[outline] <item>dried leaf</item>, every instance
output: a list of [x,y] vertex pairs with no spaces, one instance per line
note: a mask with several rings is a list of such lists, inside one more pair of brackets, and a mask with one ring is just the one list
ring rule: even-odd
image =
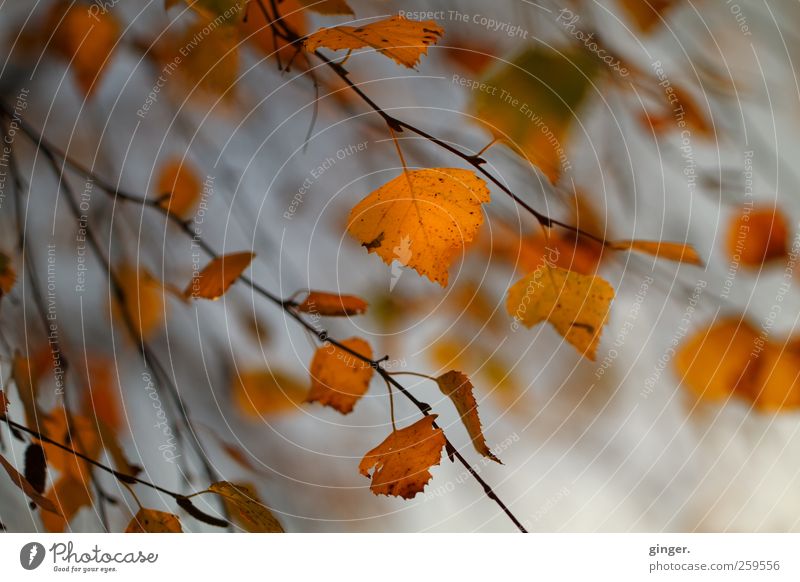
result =
[[110,10],[93,13],[87,5],[61,0],[52,7],[48,20],[49,25],[53,31],[52,47],[69,63],[79,87],[88,98],[99,86],[104,71],[110,61],[111,54],[119,39],[121,27]]
[[509,289],[506,305],[508,313],[527,327],[531,327],[545,320],[550,322],[557,331],[583,355],[589,359],[594,360],[602,329],[606,322],[611,302],[614,296],[614,290],[606,281],[597,276],[584,275],[556,267],[542,265],[533,272],[517,282]]
[[[290,61],[297,67],[300,59],[293,58],[299,48],[282,39],[276,38],[272,31],[271,24],[255,3],[251,2],[248,6],[247,13],[247,18],[242,19],[239,24],[242,37],[260,50],[263,54],[274,58],[277,57],[284,65]],[[307,13],[298,0],[284,0],[277,5],[280,21],[300,36],[305,36],[308,30]]]
[[375,252],[389,265],[396,261],[402,265],[413,268],[420,274],[443,286],[447,286],[449,265],[455,257],[475,236],[483,220],[481,205],[490,201],[490,194],[485,182],[472,171],[450,168],[439,168],[406,172],[379,188],[356,205],[350,213],[348,233],[361,242],[370,253]]
[[730,259],[734,262],[752,268],[760,268],[764,263],[783,260],[787,257],[789,241],[789,229],[788,222],[783,212],[778,209],[759,207],[754,208],[746,207],[732,221],[727,233],[727,249]]
[[437,415],[428,415],[408,427],[394,431],[378,446],[366,453],[359,466],[360,473],[366,477],[372,477],[371,489],[374,494],[391,495],[409,499],[421,492],[432,477],[429,468],[440,463],[442,450],[446,443],[443,430],[432,427]]
[[136,515],[132,519],[126,528],[124,533],[182,533],[182,528],[178,516],[170,513],[144,508],[140,508]]
[[54,504],[58,511],[54,513],[43,513],[41,517],[43,526],[48,532],[59,533],[64,531],[69,522],[81,508],[92,506],[92,497],[89,489],[90,485],[88,480],[84,481],[77,478],[70,473],[62,476],[53,484],[46,497]]
[[224,482],[213,483],[208,490],[223,497],[231,512],[245,530],[255,533],[284,533],[283,527],[271,512],[261,501],[250,486]]
[[620,241],[612,241],[608,243],[608,247],[618,251],[631,250],[640,252],[661,258],[673,261],[686,263],[699,266],[703,266],[703,262],[696,250],[691,245],[679,243],[669,242],[637,240],[624,240]]
[[255,256],[253,252],[238,252],[215,258],[199,273],[194,276],[184,292],[184,297],[194,299],[201,298],[215,300],[222,296],[249,266]]
[[195,170],[186,161],[176,158],[168,161],[160,170],[157,183],[157,195],[161,197],[158,203],[162,208],[183,220],[189,219],[193,213],[202,193],[202,183]]
[[264,369],[243,370],[233,380],[234,401],[238,409],[246,416],[259,419],[264,415],[293,411],[297,410],[304,399],[306,390],[300,383],[292,377],[280,371]]
[[350,316],[362,314],[366,312],[368,306],[367,302],[357,296],[349,295],[339,295],[331,293],[316,291],[310,291],[304,301],[298,305],[297,310],[301,312],[315,314],[322,316]]
[[321,29],[309,36],[304,43],[307,50],[312,52],[321,47],[336,51],[346,49],[350,50],[371,47],[400,64],[410,68],[415,67],[422,55],[426,55],[428,45],[435,44],[444,33],[444,29],[433,20],[421,21],[408,20],[400,16],[393,16],[387,19],[356,27],[345,25]]
[[0,454],[0,465],[2,465],[14,484],[18,487],[35,503],[43,509],[60,516],[59,511],[55,504],[49,498],[42,496],[30,482],[21,474]]
[[474,388],[469,378],[462,373],[454,370],[435,378],[441,392],[452,400],[476,450],[482,455],[501,464],[499,459],[492,453],[486,443],[483,433],[476,400],[473,393]]
[[[92,459],[97,459],[101,450],[100,436],[93,421],[85,417],[72,414],[68,425],[67,412],[62,408],[53,412],[45,423],[47,433],[51,438]],[[40,444],[44,448],[46,457],[51,468],[56,469],[63,476],[68,473],[75,477],[79,481],[88,483],[91,475],[91,468],[88,462],[59,447],[42,440]]]
[[[317,402],[335,409],[344,414],[350,413],[358,401],[367,391],[374,371],[370,365],[344,350],[329,343],[317,349],[310,366],[311,386],[306,402]],[[355,337],[341,341],[342,345],[368,358],[372,359],[372,349],[365,340]]]

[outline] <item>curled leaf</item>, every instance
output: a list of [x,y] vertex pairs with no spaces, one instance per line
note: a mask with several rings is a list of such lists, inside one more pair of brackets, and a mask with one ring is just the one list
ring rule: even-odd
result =
[[422,55],[426,55],[428,46],[436,43],[445,31],[433,20],[421,21],[408,20],[400,16],[393,16],[387,19],[356,27],[345,25],[321,29],[309,36],[304,43],[307,50],[312,52],[321,47],[336,51],[346,49],[350,50],[371,47],[400,64],[409,68],[415,67]]
[[297,310],[301,312],[321,315],[322,316],[349,316],[361,314],[366,312],[368,306],[367,302],[360,298],[352,295],[340,295],[318,291],[310,291],[302,303],[297,306]]
[[132,519],[126,528],[124,533],[182,533],[182,528],[178,516],[173,514],[152,509],[140,508],[136,515]]
[[194,276],[184,292],[184,297],[194,299],[201,298],[215,300],[222,296],[249,266],[255,256],[253,252],[238,252],[215,258],[199,273]]
[[231,510],[237,521],[249,532],[272,533],[284,533],[283,527],[266,506],[261,501],[251,487],[224,481],[215,483],[209,487],[209,491],[220,495]]
[[473,240],[483,220],[481,205],[490,202],[490,194],[485,182],[472,171],[450,168],[438,168],[405,172],[370,194],[352,209],[348,223],[348,233],[361,242],[370,253],[377,253],[389,266],[395,261],[416,271],[445,287],[448,282],[448,269],[456,254],[464,249],[465,245]]
[[374,494],[392,495],[408,499],[412,498],[422,491],[431,478],[430,468],[440,463],[442,450],[446,443],[443,430],[432,427],[437,415],[428,415],[408,427],[394,431],[378,446],[366,453],[359,466],[360,473],[366,477],[371,477],[371,489]]
[[436,378],[439,388],[443,394],[449,397],[455,406],[476,450],[483,456],[500,463],[499,459],[493,454],[487,445],[483,433],[476,400],[473,393],[474,388],[470,380],[465,374],[452,370]]
[[631,250],[640,252],[660,258],[699,266],[703,266],[703,262],[696,250],[691,245],[679,243],[656,241],[634,240],[610,241],[607,246],[618,251]]
[[[330,344],[319,347],[312,360],[310,368],[311,380],[311,388],[306,399],[309,402],[317,402],[335,409],[344,414],[351,413],[357,401],[367,392],[374,369],[367,363],[339,347]],[[342,345],[368,358],[372,359],[372,349],[365,340],[353,337],[342,341]]]

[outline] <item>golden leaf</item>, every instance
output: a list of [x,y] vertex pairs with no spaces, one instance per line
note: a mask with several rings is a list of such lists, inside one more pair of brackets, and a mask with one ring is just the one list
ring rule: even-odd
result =
[[481,205],[490,201],[490,194],[485,182],[471,171],[451,168],[439,168],[405,172],[369,195],[352,209],[348,223],[348,233],[361,242],[370,253],[375,252],[390,266],[394,261],[415,269],[418,273],[443,286],[448,283],[448,268],[457,253],[463,250],[466,244],[473,240],[483,220]]
[[223,481],[212,484],[208,490],[221,496],[237,521],[247,531],[255,533],[284,533],[283,527],[266,506],[261,501],[255,493],[252,487]]
[[159,197],[159,206],[174,215],[184,220],[190,218],[202,194],[202,184],[195,171],[183,160],[176,158],[168,161],[160,170],[157,183],[157,193]]
[[264,414],[269,414],[292,411],[296,410],[305,397],[305,388],[293,378],[279,371],[258,369],[256,370],[246,370],[236,376],[233,381],[234,401],[237,407],[244,415],[254,418],[260,418]]
[[408,20],[400,16],[393,16],[387,19],[356,27],[345,25],[321,29],[309,36],[304,43],[307,50],[312,52],[321,47],[336,51],[346,49],[350,50],[371,47],[400,64],[410,68],[415,67],[422,55],[426,54],[428,45],[435,44],[444,33],[444,29],[433,20],[421,21]]
[[391,495],[409,499],[421,492],[432,477],[429,468],[440,463],[442,450],[446,442],[443,430],[432,427],[437,415],[428,415],[408,427],[394,431],[380,444],[365,455],[359,466],[360,473],[366,477],[372,477],[371,489],[374,494]]
[[[344,414],[350,413],[359,399],[367,392],[374,370],[369,364],[333,344],[328,344],[317,349],[310,366],[311,386],[306,402],[317,402],[335,409]],[[367,341],[354,337],[341,341],[342,345],[368,358],[372,359],[372,350]]]
[[631,250],[640,252],[661,258],[673,261],[686,263],[699,266],[703,266],[703,262],[696,250],[691,245],[679,243],[671,242],[636,240],[624,240],[620,241],[612,241],[608,243],[608,247],[618,251]]
[[182,528],[178,516],[170,513],[144,508],[140,508],[136,515],[132,519],[126,528],[124,533],[182,533]]
[[199,273],[194,276],[184,292],[184,297],[194,299],[201,298],[215,300],[222,296],[249,266],[255,256],[253,252],[238,252],[215,258]]
[[465,374],[453,370],[437,377],[436,381],[442,393],[451,399],[457,410],[462,422],[465,426],[475,448],[481,455],[499,463],[501,462],[490,450],[486,443],[483,433],[476,400],[473,393],[474,388],[470,380]]
[[298,311],[306,313],[317,314],[323,316],[349,316],[361,314],[366,312],[368,306],[367,302],[357,296],[349,295],[340,295],[317,291],[310,291],[302,303],[297,306]]
[[32,501],[45,510],[60,516],[58,509],[52,500],[40,494],[23,475],[16,470],[1,454],[0,457],[0,463],[16,486],[22,490]]
[[584,275],[556,267],[540,266],[536,270],[513,285],[509,290],[506,303],[507,313],[527,327],[531,327],[545,320],[550,322],[557,331],[583,355],[589,359],[594,360],[602,329],[606,322],[611,302],[614,296],[614,290],[606,281],[597,276]]

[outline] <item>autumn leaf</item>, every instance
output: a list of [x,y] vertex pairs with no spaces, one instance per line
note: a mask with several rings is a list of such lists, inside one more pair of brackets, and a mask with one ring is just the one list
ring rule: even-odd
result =
[[[120,311],[119,306],[115,304],[114,311],[117,318],[122,320],[122,325],[130,324],[138,338],[147,338],[163,325],[165,308],[164,293],[164,287],[145,269],[125,264],[118,268],[116,274],[119,285],[123,293],[124,303],[123,308],[124,312]],[[127,322],[122,318],[127,317]]]
[[615,250],[620,251],[631,250],[651,255],[660,258],[678,262],[686,263],[698,266],[703,266],[702,260],[697,252],[691,245],[679,243],[656,241],[634,240],[624,240],[620,241],[611,241],[606,245]]
[[474,388],[470,380],[465,374],[452,370],[436,378],[437,385],[443,394],[450,398],[455,406],[476,450],[485,457],[502,464],[500,460],[493,454],[487,445],[483,433],[476,400],[473,393]]
[[732,221],[727,231],[726,246],[729,258],[734,262],[739,263],[750,268],[759,268],[765,263],[784,260],[787,256],[789,240],[789,228],[787,219],[781,210],[768,207],[745,207]]
[[132,519],[126,528],[124,533],[182,533],[182,528],[178,516],[170,513],[144,508],[140,508],[136,515]]
[[253,252],[238,252],[215,258],[199,273],[194,276],[184,292],[184,296],[188,299],[194,299],[201,298],[215,300],[222,296],[249,266],[255,256]]
[[4,417],[8,412],[9,402],[4,391],[0,389],[0,417]]
[[567,153],[569,135],[574,121],[593,89],[593,82],[598,74],[600,61],[584,47],[549,48],[543,44],[529,49],[498,69],[491,69],[490,74],[480,80],[492,91],[473,91],[472,107],[477,117],[492,134],[541,170],[551,182],[556,183],[563,172],[571,167]]
[[[67,446],[91,459],[97,459],[101,450],[101,440],[94,421],[79,415],[71,415],[67,419],[67,413],[63,408],[52,412],[45,424],[46,432],[52,439]],[[69,474],[73,476],[79,481],[88,482],[91,475],[91,467],[88,462],[61,448],[46,441],[40,441],[50,466],[62,475]]]
[[92,506],[92,498],[89,488],[89,480],[81,480],[71,473],[61,476],[53,485],[46,496],[57,509],[56,513],[50,512],[41,514],[42,523],[45,529],[49,532],[57,533],[64,532],[68,524],[81,508]]
[[415,67],[422,55],[426,55],[428,45],[435,44],[444,33],[444,29],[433,20],[421,21],[408,20],[400,16],[393,16],[387,19],[356,27],[345,25],[321,29],[309,36],[304,42],[307,51],[313,52],[322,47],[335,51],[346,49],[350,50],[371,47],[400,64],[410,68]]
[[448,269],[455,256],[474,238],[483,220],[481,205],[490,202],[490,194],[485,182],[472,171],[450,168],[438,168],[405,172],[369,195],[352,209],[348,223],[348,233],[361,242],[370,253],[377,253],[388,266],[397,261],[445,287],[448,282]]
[[507,313],[527,327],[531,327],[543,321],[549,321],[557,331],[583,355],[589,359],[594,360],[601,333],[606,322],[611,302],[614,296],[614,290],[607,282],[598,276],[584,275],[556,267],[540,266],[536,270],[513,285],[509,290],[506,303]]
[[345,0],[299,0],[299,3],[311,10],[326,15],[353,15],[354,13],[352,9]]
[[52,37],[52,47],[69,63],[79,87],[88,98],[99,85],[104,71],[109,63],[112,52],[119,39],[120,26],[112,12],[108,10],[92,12],[88,5],[61,0],[52,7],[48,20],[49,26],[54,31]]
[[629,17],[640,31],[644,33],[652,32],[665,16],[667,12],[671,10],[678,4],[680,0],[620,0],[621,7],[625,10]]
[[107,359],[95,356],[88,358],[86,369],[88,373],[87,387],[83,394],[81,413],[88,418],[94,417],[100,420],[112,431],[119,431],[122,425],[122,413],[120,409],[120,389],[116,381],[116,377],[113,370],[114,362]]
[[[297,52],[297,47],[273,34],[271,23],[255,3],[249,2],[246,12],[247,17],[242,19],[238,25],[243,39],[260,50],[264,55],[276,58],[283,64],[293,61],[294,66],[298,66],[299,59],[292,59]],[[284,0],[276,4],[281,22],[301,37],[305,36],[308,30],[307,11],[302,9],[301,3],[297,0]]]
[[362,314],[366,311],[368,306],[367,302],[360,298],[352,295],[339,295],[331,293],[316,291],[310,291],[302,303],[297,306],[297,310],[301,312],[315,314],[322,316],[350,316]]
[[234,402],[239,410],[248,417],[261,419],[262,415],[293,411],[297,409],[304,399],[306,390],[297,380],[280,371],[263,369],[244,370],[235,377],[233,381]]
[[12,362],[12,377],[16,386],[19,398],[24,410],[26,423],[30,427],[47,431],[43,426],[47,417],[41,410],[38,403],[39,382],[45,372],[49,369],[48,362],[34,356],[29,359],[18,352],[14,354]]
[[158,202],[160,207],[183,220],[190,218],[201,196],[202,190],[202,184],[195,171],[186,161],[176,158],[168,161],[162,166],[159,172],[157,184],[157,193],[160,197]]
[[267,506],[263,504],[251,486],[222,481],[212,484],[208,490],[221,496],[231,511],[232,515],[243,528],[252,533],[284,533],[283,527],[271,512]]
[[408,499],[415,497],[417,493],[421,492],[432,477],[429,468],[440,463],[442,450],[446,443],[443,430],[432,427],[437,415],[427,415],[415,423],[405,428],[393,431],[381,444],[366,453],[359,466],[360,473],[366,477],[371,477],[371,489],[374,494],[392,495]]
[[[306,402],[316,402],[333,408],[344,414],[350,413],[359,399],[367,392],[374,370],[370,365],[344,350],[332,344],[326,344],[317,349],[310,365],[311,387]],[[365,340],[354,337],[341,341],[342,345],[368,358],[372,358],[372,349]]]
[[755,409],[767,413],[797,411],[800,407],[800,354],[773,342],[768,342],[758,360],[752,383],[745,383],[737,387],[736,395],[745,400],[752,403]]
[[11,258],[4,253],[0,252],[0,297],[6,294],[10,293],[16,281],[16,275]]
[[19,488],[35,503],[40,507],[45,510],[59,516],[60,514],[58,509],[51,499],[44,496],[21,474],[0,454],[0,463],[15,485]]

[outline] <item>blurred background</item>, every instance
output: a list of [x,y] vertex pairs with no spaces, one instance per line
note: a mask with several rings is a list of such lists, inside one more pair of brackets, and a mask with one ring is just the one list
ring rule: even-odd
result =
[[[480,237],[454,262],[446,289],[397,264],[391,269],[346,234],[348,212],[359,200],[403,171],[385,123],[323,66],[274,43],[249,7],[249,22],[201,37],[195,49],[182,53],[198,30],[198,15],[178,1],[81,3],[0,2],[3,125],[14,159],[2,158],[0,249],[15,267],[16,283],[0,301],[0,373],[14,420],[25,421],[11,370],[15,352],[25,357],[38,381],[37,405],[45,412],[65,405],[89,420],[101,416],[143,478],[180,492],[205,489],[211,477],[251,484],[288,532],[514,531],[514,526],[459,465],[443,458],[424,492],[410,501],[373,495],[357,464],[391,429],[386,389],[378,377],[350,415],[303,402],[315,340],[279,309],[239,283],[216,302],[184,302],[174,296],[208,260],[191,237],[200,236],[219,253],[254,250],[250,278],[283,299],[309,288],[358,295],[371,304],[365,315],[321,322],[336,338],[363,337],[395,369],[435,375],[456,367],[472,377],[488,444],[504,464],[487,462],[475,452],[454,408],[431,381],[402,376],[410,392],[431,405],[447,435],[530,531],[794,531],[800,529],[797,458],[800,448],[794,389],[799,373],[792,336],[800,305],[793,271],[797,216],[798,15],[796,2],[628,1],[522,2],[349,2],[356,15],[326,16],[286,0],[279,9],[302,35],[328,25],[363,23],[396,14],[437,21],[446,33],[413,70],[369,50],[354,51],[345,61],[351,80],[386,111],[466,151],[480,152],[499,131],[506,139],[482,153],[487,168],[536,209],[609,239],[682,241],[695,246],[706,266],[682,265],[639,254],[601,252],[591,241],[555,230],[564,268],[601,274],[617,291],[595,362],[583,358],[548,325],[515,329],[505,309],[505,291],[540,259],[545,243],[538,224],[494,187]],[[560,135],[570,163],[554,185],[529,155],[537,145],[524,121],[509,116],[472,82],[512,87],[541,115],[566,110]],[[91,499],[62,527],[77,531],[122,531],[137,506],[128,488],[95,470]],[[750,350],[738,350],[742,333],[769,342],[774,365],[761,372],[779,394],[778,403],[738,388]],[[189,236],[155,209],[111,196],[103,186],[154,199],[179,186],[201,194],[187,213]],[[9,532],[49,529],[10,480],[0,478],[0,521]],[[463,161],[405,131],[399,137],[408,167],[464,167]],[[121,280],[137,297],[138,338],[121,324],[104,260],[118,268]],[[36,145],[37,135],[81,165],[61,172]],[[26,445],[3,426],[4,457],[21,467]],[[147,488],[135,488],[141,504],[177,513],[173,500]],[[554,90],[546,104],[526,92],[525,69]],[[54,335],[69,365],[64,379],[46,363]],[[404,427],[420,418],[418,409],[396,396],[396,422]],[[84,36],[64,15],[73,6],[93,16]],[[593,45],[631,74],[622,76],[589,47]],[[209,525],[181,517],[185,531],[214,530]],[[62,39],[68,26],[81,40],[79,49]],[[197,504],[213,515],[221,508],[201,496]],[[87,242],[87,227],[98,240],[102,261]],[[570,84],[577,77],[584,94],[567,93]],[[108,446],[97,458],[114,462]],[[17,128],[17,115],[35,137]],[[549,50],[564,60],[542,60]],[[60,474],[52,465],[48,485]]]

